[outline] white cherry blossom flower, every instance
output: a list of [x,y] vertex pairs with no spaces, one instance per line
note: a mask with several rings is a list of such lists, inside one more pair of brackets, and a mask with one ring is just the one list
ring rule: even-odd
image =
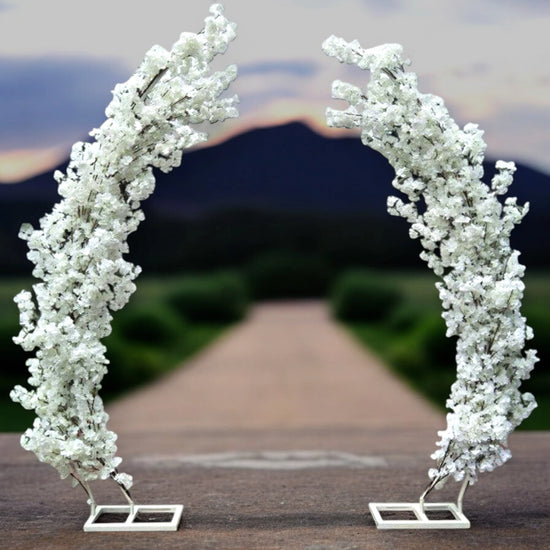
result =
[[125,260],[124,255],[128,250],[126,239],[144,217],[139,204],[154,191],[153,167],[168,172],[180,164],[183,149],[205,140],[207,135],[192,128],[191,124],[217,121],[237,116],[237,97],[219,97],[237,76],[234,65],[213,74],[209,64],[217,54],[223,53],[235,35],[235,24],[224,18],[222,5],[213,4],[201,34],[183,33],[170,52],[154,45],[134,75],[126,82],[115,87],[112,101],[106,109],[107,120],[91,133],[95,142],[74,144],[66,173],[55,172],[62,200],[41,221],[38,230],[24,223],[19,236],[29,244],[28,258],[35,264],[33,275],[42,281],[35,284],[31,292],[24,290],[15,297],[20,313],[21,332],[14,340],[27,351],[35,350],[35,357],[28,360],[30,390],[17,385],[10,398],[38,414],[33,425],[22,436],[22,446],[57,469],[62,477],[70,476],[86,490],[89,480],[113,478],[126,493],[132,484],[132,476],[117,472],[121,459],[116,456],[116,435],[106,427],[108,418],[98,394],[108,363],[101,340],[110,333],[111,311],[122,308],[136,288],[133,281],[141,269]]
[[[391,44],[364,50],[357,41],[349,42],[331,36],[323,45],[323,51],[341,62],[351,63],[370,71],[370,80],[363,91],[353,85],[338,81],[333,84],[333,97],[349,102],[346,110],[327,109],[327,125],[351,128],[359,126],[363,143],[382,153],[394,167],[396,174],[393,185],[404,196],[388,198],[388,212],[404,218],[411,224],[410,237],[419,239],[424,249],[420,255],[440,278],[437,286],[443,307],[448,336],[457,336],[457,377],[448,400],[447,428],[439,433],[438,449],[432,455],[438,464],[428,472],[435,487],[450,477],[460,482],[466,475],[473,484],[479,472],[491,471],[512,457],[506,443],[509,435],[536,406],[533,395],[519,392],[520,381],[527,378],[537,360],[536,351],[523,349],[533,334],[520,312],[524,286],[521,280],[525,269],[518,261],[519,253],[510,248],[510,232],[527,212],[528,205],[518,206],[515,198],[499,199],[513,182],[514,162],[496,162],[497,173],[489,186],[482,182],[485,146],[479,126],[469,123],[461,130],[448,113],[441,98],[418,92],[416,75],[405,71],[401,45]],[[419,210],[418,201],[425,203]]]

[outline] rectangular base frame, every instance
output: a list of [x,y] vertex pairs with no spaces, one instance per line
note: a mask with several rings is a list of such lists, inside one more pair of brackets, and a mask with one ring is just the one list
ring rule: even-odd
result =
[[[378,529],[466,529],[470,527],[469,521],[455,503],[424,503],[424,512],[419,502],[414,503],[369,503],[369,509]],[[383,519],[381,512],[413,512],[417,519]],[[435,511],[438,512],[444,511],[451,513],[454,519],[430,519],[425,512]]]
[[[109,532],[150,531],[177,531],[183,512],[183,505],[141,505],[135,504],[133,508],[129,505],[97,505],[94,511],[85,523],[84,528],[84,532]],[[168,521],[157,522],[153,521],[149,522],[140,522],[135,520],[140,512],[150,514],[172,514],[172,519]],[[120,514],[127,517],[120,522],[110,522],[102,523],[97,521],[102,514]]]

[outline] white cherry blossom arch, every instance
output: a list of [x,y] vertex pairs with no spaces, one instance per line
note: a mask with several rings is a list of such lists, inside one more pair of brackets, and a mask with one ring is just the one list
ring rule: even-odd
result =
[[457,336],[457,377],[448,400],[447,428],[439,433],[438,449],[431,455],[437,464],[429,471],[430,483],[420,499],[420,512],[424,514],[424,497],[451,477],[464,483],[459,498],[459,509],[466,485],[475,483],[480,472],[491,471],[512,457],[507,445],[507,437],[537,406],[533,396],[518,389],[522,380],[528,378],[537,358],[535,350],[525,350],[525,343],[534,336],[520,310],[524,287],[522,280],[524,268],[518,261],[519,252],[510,248],[510,233],[528,211],[528,205],[519,206],[514,198],[499,200],[512,182],[515,164],[498,160],[491,186],[481,182],[485,145],[477,125],[468,123],[462,130],[450,116],[441,98],[418,92],[416,74],[406,71],[400,44],[389,44],[365,50],[357,41],[349,42],[332,36],[323,43],[324,52],[340,61],[370,71],[370,79],[364,89],[337,80],[332,84],[332,96],[350,103],[346,111],[327,109],[327,124],[331,126],[361,129],[361,142],[383,154],[395,170],[394,186],[402,197],[389,196],[387,206],[390,214],[403,217],[410,223],[410,236],[420,240],[423,250],[421,256],[440,279],[436,285],[441,299],[448,336]]
[[94,517],[98,511],[88,482],[97,479],[112,479],[124,493],[134,514],[135,508],[130,492],[133,477],[118,470],[121,459],[116,456],[116,434],[107,428],[107,417],[99,393],[102,379],[107,370],[106,349],[100,340],[110,333],[111,311],[122,308],[136,288],[133,282],[141,269],[125,260],[128,234],[136,230],[143,216],[139,203],[154,191],[153,167],[167,172],[181,163],[182,150],[207,139],[207,134],[195,130],[192,125],[207,122],[212,123],[237,116],[236,97],[222,98],[222,94],[237,76],[235,65],[213,74],[209,65],[216,55],[223,54],[235,36],[236,25],[224,18],[222,5],[213,4],[201,33],[183,33],[170,52],[156,45],[146,54],[142,64],[128,81],[115,87],[112,100],[106,110],[107,120],[90,134],[96,139],[90,143],[75,143],[66,173],[55,173],[62,199],[41,221],[38,230],[24,223],[19,235],[28,242],[28,257],[35,265],[32,276],[42,281],[16,295],[22,329],[14,340],[27,351],[35,351],[34,357],[28,360],[30,390],[18,385],[11,393],[11,398],[37,415],[33,425],[21,438],[22,447],[35,453],[38,459],[55,467],[63,478],[70,477],[85,490]]

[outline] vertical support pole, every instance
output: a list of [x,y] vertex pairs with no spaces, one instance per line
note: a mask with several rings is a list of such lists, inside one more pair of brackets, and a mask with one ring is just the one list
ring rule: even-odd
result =
[[89,498],[90,510],[90,515],[93,516],[96,514],[97,505],[95,499],[87,481],[83,481],[82,484]]
[[112,478],[118,486],[129,504],[130,508],[130,515],[133,516],[135,515],[135,503],[130,494],[128,490],[120,483]]
[[463,501],[465,493],[469,484],[469,479],[470,479],[468,475],[466,475],[460,490],[457,500],[457,507],[461,514],[463,511]]
[[425,499],[427,495],[431,492],[439,481],[439,480],[440,479],[436,478],[432,480],[432,481],[421,495],[419,499],[419,504],[421,513],[425,516]]

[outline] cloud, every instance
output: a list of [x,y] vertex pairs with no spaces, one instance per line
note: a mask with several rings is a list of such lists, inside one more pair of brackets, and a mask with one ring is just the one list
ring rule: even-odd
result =
[[[369,78],[321,54],[320,44],[331,33],[349,40],[356,38],[366,47],[388,42],[401,42],[413,63],[411,69],[418,74],[421,91],[442,96],[459,123],[473,121],[506,131],[494,141],[508,151],[513,143],[532,142],[531,116],[516,117],[516,127],[498,123],[496,117],[533,108],[541,113],[550,112],[550,84],[547,72],[550,44],[545,39],[550,23],[550,3],[545,0],[440,0],[273,0],[262,2],[226,0],[226,15],[238,25],[238,35],[224,56],[216,61],[217,67],[236,62],[240,76],[229,91],[241,95],[241,120],[225,123],[211,132],[221,139],[225,128],[230,135],[238,128],[275,124],[301,112],[319,122],[327,105],[335,104],[330,98],[330,82],[337,78],[361,84]],[[73,142],[101,122],[113,83],[127,79],[152,43],[170,47],[182,30],[196,32],[201,29],[211,1],[181,2],[166,0],[137,4],[132,0],[77,2],[73,0],[33,0],[14,2],[0,0],[0,6],[10,6],[0,16],[0,87],[18,62],[25,70],[35,73],[34,94],[20,95],[21,89],[13,81],[9,99],[1,89],[0,114],[9,114],[11,138],[21,136],[15,145],[28,149],[63,139],[64,143]],[[539,164],[548,156],[540,151],[548,144],[549,130],[537,127]],[[0,128],[0,151],[8,146],[6,130]],[[49,69],[40,71],[38,55]],[[86,70],[92,75],[87,81],[79,71]],[[15,60],[11,66],[2,65],[10,56]],[[55,60],[65,68],[52,68]],[[23,132],[31,143],[23,143]],[[87,104],[91,113],[83,113]],[[50,70],[56,75],[54,85]],[[48,138],[46,127],[53,133]],[[33,115],[28,120],[22,114]]]
[[506,8],[523,13],[534,13],[539,16],[541,12],[550,13],[550,3],[546,0],[521,0],[521,3],[516,0],[484,0],[484,2],[491,5],[493,9],[499,9]]
[[295,90],[284,86],[274,87],[261,91],[251,93],[243,94],[239,96],[240,101],[239,110],[241,114],[249,112],[255,109],[263,108],[263,106],[276,100],[280,100],[297,99],[298,95]]
[[401,9],[405,3],[404,0],[363,0],[364,5],[369,9],[378,12],[382,13],[391,12],[395,12]]
[[296,60],[292,61],[275,59],[261,62],[244,64],[239,66],[239,76],[234,86],[234,91],[239,94],[240,102],[239,112],[243,115],[254,112],[259,118],[268,116],[263,110],[266,105],[276,101],[301,100],[305,103],[310,99],[309,88],[310,82],[318,76],[319,70],[316,62],[304,60]]
[[277,60],[266,61],[239,65],[239,77],[250,75],[263,75],[275,73],[297,77],[306,78],[310,77],[316,73],[317,69],[317,64],[308,60],[297,60],[293,61]]
[[550,128],[550,109],[533,106],[527,107],[505,106],[498,110],[495,115],[479,121],[481,126],[485,131],[485,138],[488,144],[488,152],[489,156],[526,163],[550,174],[550,159],[548,155],[548,128]]
[[0,126],[0,148],[7,149],[50,147],[84,138],[89,131],[104,120],[104,110],[111,98],[110,92],[117,82],[128,79],[129,74],[116,64],[89,59],[45,57],[28,59],[0,58],[0,118],[3,122]]

